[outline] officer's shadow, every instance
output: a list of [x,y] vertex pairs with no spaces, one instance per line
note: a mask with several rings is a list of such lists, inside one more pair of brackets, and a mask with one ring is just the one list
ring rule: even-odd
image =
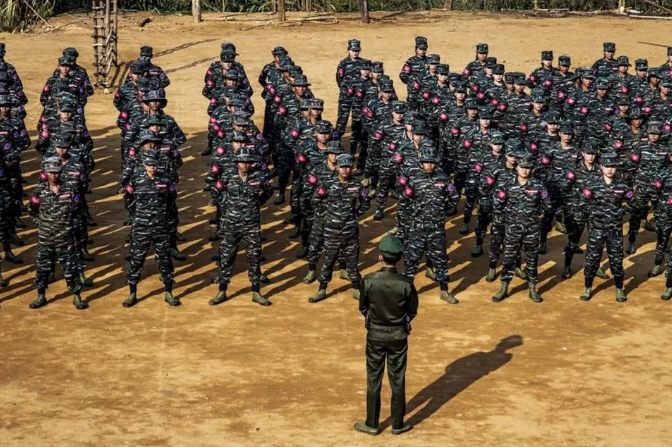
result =
[[[459,359],[446,366],[444,374],[432,383],[427,386],[416,395],[408,402],[406,411],[407,415],[421,407],[421,409],[411,416],[407,421],[416,426],[438,411],[444,405],[475,382],[488,374],[497,370],[512,360],[513,354],[507,351],[523,344],[523,338],[519,335],[512,335],[502,339],[492,351],[486,352],[475,352]],[[380,426],[382,432],[392,423],[389,417]]]

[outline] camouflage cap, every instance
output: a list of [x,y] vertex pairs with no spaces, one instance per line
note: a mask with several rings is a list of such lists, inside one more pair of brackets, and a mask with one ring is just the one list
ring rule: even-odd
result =
[[533,157],[529,154],[525,153],[521,153],[519,157],[517,157],[516,161],[518,166],[522,168],[525,168],[530,169],[534,168],[534,161]]
[[433,146],[429,147],[430,146],[423,146],[420,153],[419,160],[420,163],[433,163],[438,164],[440,160],[437,152]]
[[620,66],[631,66],[628,56],[624,55],[617,57],[617,65]]
[[323,120],[321,120],[316,122],[314,129],[316,133],[327,134],[331,134],[333,131],[333,126],[329,121]]
[[339,140],[333,140],[328,142],[327,141],[325,153],[329,154],[333,154],[337,155],[337,156],[345,153],[345,152]]
[[52,142],[55,148],[61,148],[70,149],[72,142],[71,135],[66,133],[60,133],[52,136]]
[[600,159],[600,164],[605,167],[617,167],[618,165],[618,159],[617,155],[613,154],[604,154]]
[[553,51],[548,51],[548,50],[546,51],[542,51],[541,54],[541,60],[553,60],[554,58],[554,56]]
[[662,123],[656,121],[652,121],[648,123],[647,129],[647,133],[650,134],[661,134],[662,132]]
[[241,131],[232,131],[231,141],[236,142],[247,143],[249,140],[248,136],[245,132]]
[[361,51],[361,42],[357,39],[350,39],[348,42],[348,50],[351,51]]
[[643,58],[639,58],[635,60],[635,65],[637,70],[641,70],[649,68],[648,67],[648,60]]
[[487,43],[480,43],[476,45],[476,52],[482,54],[486,54],[489,52],[489,48]]
[[162,138],[151,131],[146,130],[142,132],[141,133],[137,140],[139,145],[143,145],[148,142],[160,143],[162,140]]
[[234,162],[239,163],[252,163],[256,162],[257,158],[253,151],[250,148],[244,147],[239,150],[239,151],[234,158]]
[[60,173],[62,168],[62,164],[59,157],[47,157],[43,159],[42,168],[45,172],[50,173]]
[[76,58],[79,57],[79,54],[75,47],[67,47],[62,51],[62,55],[66,57]]
[[150,46],[145,45],[140,47],[140,56],[143,57],[153,57],[153,48]]
[[282,46],[278,46],[278,47],[273,48],[272,53],[273,56],[279,56],[286,55],[288,54],[287,50],[283,47]]
[[558,59],[558,65],[561,66],[571,66],[571,57],[568,55],[560,55]]
[[337,156],[337,165],[339,168],[344,167],[352,167],[354,163],[354,159],[352,155],[345,153],[344,153]]
[[152,149],[148,150],[146,149],[141,152],[141,158],[144,166],[158,166],[159,162],[159,151]]
[[73,66],[74,64],[74,60],[70,57],[63,56],[58,59],[58,62],[59,66]]
[[425,49],[425,51],[428,47],[428,41],[426,37],[421,36],[417,36],[415,39],[415,47],[419,49]]
[[7,94],[0,94],[0,106],[13,106],[14,104],[14,102],[11,97]]
[[371,68],[372,72],[377,73],[383,73],[384,71],[384,63],[379,61],[375,61],[371,63]]

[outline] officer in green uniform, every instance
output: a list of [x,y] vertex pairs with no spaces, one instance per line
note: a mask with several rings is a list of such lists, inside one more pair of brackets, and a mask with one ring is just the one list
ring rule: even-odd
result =
[[387,359],[388,375],[392,392],[391,406],[392,422],[392,434],[399,435],[412,429],[412,424],[403,422],[406,410],[405,383],[408,345],[407,338],[411,331],[410,322],[417,315],[418,295],[411,279],[397,272],[396,266],[403,253],[403,245],[399,239],[387,234],[379,244],[380,253],[378,258],[382,266],[380,271],[366,275],[362,283],[359,308],[365,319],[365,324],[368,331],[366,350],[367,380],[367,417],[365,423],[356,423],[354,427],[357,431],[372,435],[378,435],[381,404],[380,394],[386,358]]

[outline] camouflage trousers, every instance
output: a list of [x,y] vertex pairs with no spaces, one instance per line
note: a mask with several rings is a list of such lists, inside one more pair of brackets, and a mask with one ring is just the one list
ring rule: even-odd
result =
[[657,215],[655,218],[655,223],[657,239],[655,254],[655,259],[654,261],[655,265],[661,265],[665,258],[665,254],[672,230],[672,221],[669,217]]
[[526,262],[525,272],[528,282],[535,284],[537,283],[537,273],[540,227],[539,223],[528,224],[516,223],[513,224],[509,223],[504,225],[504,256],[502,273],[501,278],[502,282],[510,282],[513,277],[517,261],[524,253]]
[[404,246],[404,275],[413,278],[417,272],[421,258],[425,255],[428,266],[431,265],[435,270],[436,280],[441,283],[446,283],[449,281],[447,268],[448,258],[446,247],[446,234],[444,226],[426,226],[411,224],[406,232],[406,238]]
[[343,228],[333,228],[325,224],[323,234],[323,264],[319,276],[319,281],[321,285],[327,283],[331,280],[333,269],[337,259],[342,258],[345,264],[349,279],[353,284],[358,286],[361,281],[361,276],[358,265],[359,251],[359,233],[358,226],[347,226]]
[[74,239],[68,243],[62,243],[56,244],[39,241],[38,243],[36,259],[36,275],[34,283],[39,292],[48,289],[48,279],[57,261],[61,265],[68,288],[72,293],[79,294],[82,288],[79,275],[80,271],[79,262],[79,254]]
[[234,270],[235,262],[240,242],[242,241],[245,249],[245,253],[248,266],[248,277],[253,287],[259,287],[261,278],[260,258],[262,253],[261,234],[260,224],[252,225],[251,224],[241,225],[237,223],[232,224],[227,222],[222,224],[220,233],[221,239],[219,250],[220,258],[218,270],[218,282],[225,285],[229,285]]
[[154,245],[155,253],[158,260],[160,273],[164,283],[172,281],[174,277],[174,268],[172,260],[170,256],[169,231],[169,227],[160,228],[135,224],[132,229],[131,234],[130,261],[127,273],[127,282],[131,285],[137,285],[140,281],[142,269],[148,252],[151,245]]
[[589,227],[585,263],[585,268],[584,273],[587,285],[590,280],[591,283],[598,269],[605,245],[607,249],[607,254],[611,271],[617,283],[623,280],[624,273],[623,264],[623,233],[621,228],[607,229],[595,229]]
[[341,91],[339,94],[338,107],[338,114],[336,126],[336,131],[338,131],[339,135],[343,135],[345,131],[352,107],[353,101],[352,97],[345,92]]

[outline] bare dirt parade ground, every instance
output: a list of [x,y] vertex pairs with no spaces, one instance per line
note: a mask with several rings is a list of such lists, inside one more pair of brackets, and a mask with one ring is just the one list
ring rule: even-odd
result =
[[[500,284],[484,282],[488,257],[470,258],[475,234],[458,235],[459,214],[448,223],[451,286],[462,303],[453,307],[438,299],[438,286],[419,274],[420,307],[411,338],[407,381],[408,417],[417,428],[397,439],[387,429],[375,439],[352,431],[353,422],[365,419],[365,328],[347,282],[334,278],[328,299],[315,305],[306,301],[317,285],[303,285],[306,263],[295,258],[297,243],[287,238],[291,228],[281,224],[290,207],[264,206],[264,268],[273,282],[261,289],[275,304],[266,309],[251,302],[244,256],[239,256],[229,294],[235,299],[214,308],[207,304],[218,288],[209,282],[217,269],[210,259],[216,246],[206,240],[215,228],[207,224],[214,211],[203,191],[206,158],[199,155],[206,143],[207,100],[201,96],[203,74],[224,41],[233,41],[255,89],[256,123],[261,126],[264,110],[256,78],[274,46],[283,45],[308,76],[315,94],[326,101],[325,117],[335,123],[337,99],[334,71],[350,37],[362,40],[362,57],[383,61],[399,92],[406,92],[397,75],[405,59],[412,54],[415,35],[428,36],[430,53],[438,53],[458,72],[473,58],[475,43],[486,42],[508,69],[529,72],[538,65],[541,49],[571,55],[574,67],[590,64],[601,55],[602,41],[616,41],[618,54],[648,58],[652,66],[662,64],[672,37],[670,22],[607,17],[543,19],[459,13],[409,16],[363,26],[348,16],[331,25],[267,26],[241,31],[249,22],[223,22],[206,13],[204,24],[192,25],[190,17],[155,17],[143,30],[134,24],[146,15],[123,15],[120,30],[120,61],[131,62],[142,44],[154,46],[155,60],[170,76],[167,113],[172,114],[188,136],[179,186],[181,230],[188,239],[179,245],[189,260],[177,263],[175,292],[184,305],[173,309],[164,302],[156,264],[150,255],[139,289],[140,304],[129,310],[120,306],[128,293],[125,283],[125,212],[121,195],[116,195],[120,161],[119,137],[112,97],[98,90],[86,108],[87,123],[95,142],[96,169],[90,203],[98,228],[92,228],[94,262],[87,269],[97,285],[82,292],[91,309],[81,312],[74,308],[59,269],[59,281],[48,288],[49,305],[34,312],[27,307],[36,295],[33,285],[36,230],[33,222],[21,234],[27,245],[15,250],[27,263],[2,266],[10,287],[0,290],[0,446],[559,446],[660,447],[672,445],[671,305],[658,299],[666,279],[645,276],[653,263],[654,233],[640,232],[638,253],[625,259],[627,304],[615,303],[613,280],[596,280],[596,296],[588,303],[578,300],[583,285],[582,256],[575,256],[573,279],[561,281],[564,235],[552,232],[547,255],[540,256],[540,290],[546,302],[532,304],[523,281],[514,279],[512,296],[500,304],[489,302]],[[50,33],[0,36],[7,45],[7,60],[17,67],[30,100],[26,123],[35,142],[35,126],[40,114],[39,94],[64,46],[78,47],[81,64],[92,73],[91,23],[84,21]],[[377,241],[393,224],[392,213],[375,223],[370,212],[361,220],[362,273],[376,270]],[[29,192],[36,181],[39,158],[32,148],[23,154]],[[511,336],[521,336],[523,345],[497,349],[499,341]],[[383,387],[383,416],[389,413],[389,388]],[[73,16],[50,19],[55,26],[72,22]]]

